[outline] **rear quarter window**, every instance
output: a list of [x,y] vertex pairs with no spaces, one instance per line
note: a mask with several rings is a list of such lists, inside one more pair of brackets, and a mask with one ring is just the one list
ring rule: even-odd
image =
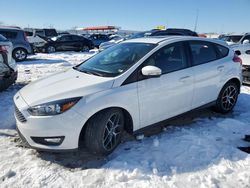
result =
[[216,48],[215,48],[213,43],[208,42],[204,41],[190,41],[189,43],[192,56],[192,65],[194,66],[210,62],[215,60],[218,59],[218,54],[217,56]]
[[17,35],[17,32],[13,31],[0,31],[0,34],[7,38],[8,39],[16,39]]
[[229,49],[228,48],[221,45],[219,45],[215,44],[216,47],[218,51],[218,55],[219,57],[217,58],[223,58],[227,56],[229,52]]

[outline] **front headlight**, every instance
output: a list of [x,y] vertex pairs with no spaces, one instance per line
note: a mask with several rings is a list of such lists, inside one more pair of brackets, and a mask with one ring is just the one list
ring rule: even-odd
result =
[[29,108],[28,111],[32,116],[46,116],[57,115],[62,113],[68,110],[76,104],[81,98],[82,97],[77,97],[75,98],[65,99],[51,102],[35,106]]

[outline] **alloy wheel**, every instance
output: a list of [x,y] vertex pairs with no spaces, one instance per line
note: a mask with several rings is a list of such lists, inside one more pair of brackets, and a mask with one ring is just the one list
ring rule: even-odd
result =
[[119,140],[118,138],[120,135],[122,131],[121,119],[120,114],[116,113],[111,115],[106,124],[103,136],[103,144],[104,148],[108,151],[112,150],[117,145]]
[[234,106],[237,100],[238,90],[234,85],[229,85],[224,91],[222,97],[222,107],[226,110],[231,110]]
[[25,59],[26,57],[26,52],[24,50],[20,49],[16,51],[15,55],[16,59],[20,60],[20,61]]

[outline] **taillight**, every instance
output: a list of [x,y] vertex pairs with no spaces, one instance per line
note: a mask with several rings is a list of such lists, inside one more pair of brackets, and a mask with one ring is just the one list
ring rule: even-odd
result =
[[0,52],[8,53],[8,46],[0,45]]
[[240,63],[242,66],[242,61],[240,57],[235,54],[233,58],[233,61],[236,63]]

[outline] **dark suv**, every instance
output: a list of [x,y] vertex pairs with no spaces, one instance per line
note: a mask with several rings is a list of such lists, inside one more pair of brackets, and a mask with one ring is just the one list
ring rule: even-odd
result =
[[26,37],[25,33],[22,29],[9,27],[0,27],[0,34],[2,35],[10,41],[11,41],[13,45],[13,49],[12,56],[16,61],[22,61],[26,59],[28,54],[32,54],[33,52],[32,46],[29,43]]
[[17,69],[16,64],[12,57],[11,52],[12,54],[12,43],[4,37],[1,34],[0,36],[0,91],[2,91],[7,88],[16,81],[17,77]]

